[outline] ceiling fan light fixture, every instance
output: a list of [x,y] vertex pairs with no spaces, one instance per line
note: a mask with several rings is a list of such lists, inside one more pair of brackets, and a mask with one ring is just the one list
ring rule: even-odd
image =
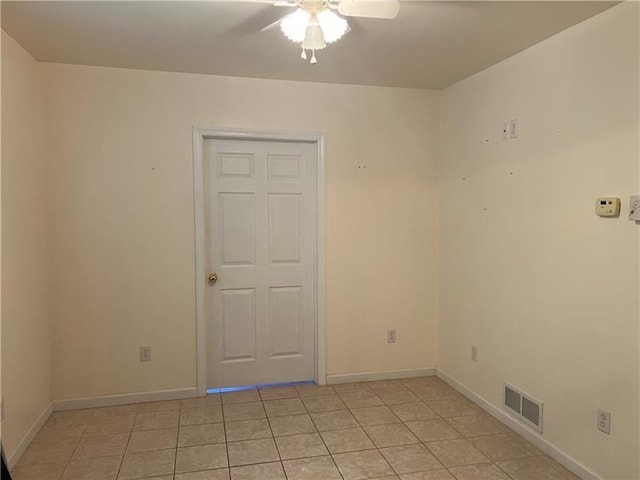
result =
[[[279,25],[282,32],[290,40],[300,45],[302,50],[300,56],[303,60],[307,59],[307,50],[310,50],[312,55],[310,63],[318,63],[314,51],[324,49],[327,44],[335,42],[344,36],[350,29],[348,21],[342,16],[387,19],[391,19],[397,17],[400,7],[400,0],[275,0],[275,6],[297,7],[295,11],[264,27],[261,31],[267,31]],[[335,10],[341,14],[336,14]]]
[[311,18],[311,14],[305,10],[298,8],[296,11],[282,19],[280,23],[280,26],[283,33],[287,38],[297,43],[301,43],[305,40],[307,29]]
[[346,20],[328,9],[324,9],[317,14],[317,20],[322,30],[324,39],[328,43],[333,43],[342,37],[349,30],[349,26]]
[[312,54],[310,63],[315,64],[317,60],[314,51],[324,49],[328,43],[335,42],[350,30],[347,20],[331,11],[326,4],[317,1],[306,4],[301,0],[300,7],[290,14],[281,19],[279,23],[283,34],[289,39],[299,44],[302,48],[301,58],[306,59],[306,50],[310,50]]

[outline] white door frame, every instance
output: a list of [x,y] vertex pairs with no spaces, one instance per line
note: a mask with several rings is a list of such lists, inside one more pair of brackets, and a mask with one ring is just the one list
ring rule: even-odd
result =
[[315,230],[316,234],[315,268],[316,273],[315,343],[314,348],[315,382],[321,385],[326,384],[326,341],[325,318],[325,223],[324,134],[317,132],[294,132],[206,127],[193,126],[194,211],[195,217],[195,239],[196,343],[197,389],[200,396],[206,395],[207,385],[207,372],[205,290],[207,283],[205,239],[204,178],[204,154],[203,144],[205,139],[286,141],[315,143],[317,150],[317,178],[316,191],[317,205]]

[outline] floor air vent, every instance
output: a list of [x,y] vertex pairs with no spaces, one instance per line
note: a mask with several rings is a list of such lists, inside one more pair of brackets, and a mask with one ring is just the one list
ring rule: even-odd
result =
[[542,433],[543,404],[510,385],[505,384],[503,397],[504,399],[504,408],[510,413],[522,422],[539,432]]

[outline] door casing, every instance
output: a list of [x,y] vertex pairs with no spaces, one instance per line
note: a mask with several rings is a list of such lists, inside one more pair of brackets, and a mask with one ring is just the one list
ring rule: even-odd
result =
[[317,202],[316,223],[315,227],[316,239],[315,266],[316,287],[315,324],[315,383],[322,385],[326,384],[326,336],[325,313],[325,217],[324,134],[319,132],[298,132],[207,127],[193,126],[193,169],[194,191],[195,256],[196,328],[196,341],[197,389],[200,396],[206,395],[207,387],[207,368],[205,291],[207,285],[205,232],[204,157],[203,143],[205,139],[310,142],[316,145],[317,171],[316,198]]

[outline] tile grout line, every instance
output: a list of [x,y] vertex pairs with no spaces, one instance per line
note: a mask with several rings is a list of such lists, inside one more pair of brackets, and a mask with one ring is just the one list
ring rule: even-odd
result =
[[[263,409],[265,413],[266,420],[269,427],[269,431],[271,432],[271,438],[273,442],[277,452],[279,460],[280,465],[282,469],[283,475],[285,476],[285,480],[289,480],[284,466],[282,456],[274,434],[271,424],[270,418],[267,414],[263,403]],[[264,402],[264,398],[263,398],[259,388],[258,393],[261,399],[261,401]]]
[[[451,428],[455,430],[462,438],[472,445],[472,447],[481,452],[481,453],[490,463],[494,464],[494,462],[481,451],[468,441],[467,437],[461,432],[454,427],[448,420],[429,405],[429,402],[411,390],[411,388],[407,387],[416,397],[432,411]],[[455,478],[457,478],[454,474],[450,469],[456,467],[447,467],[435,454],[429,447],[426,442],[420,441],[429,452],[446,470],[450,474]],[[445,396],[446,397],[430,399],[432,401],[441,401],[449,398]],[[409,426],[405,424],[406,427],[413,432]],[[512,477],[507,475],[509,479]],[[450,418],[455,418],[453,417],[447,417]],[[498,468],[500,467],[496,465]]]
[[[286,471],[284,467],[282,456],[280,452],[280,449],[274,435],[273,430],[271,424],[270,417],[266,414],[266,410],[263,404],[263,409],[265,410],[265,414],[267,422],[268,426],[269,424],[269,429],[271,433],[271,437],[275,446],[277,454],[278,454],[279,462],[282,469],[283,475],[285,476],[285,480],[288,480],[288,477]],[[262,395],[260,394],[260,395],[262,399]]]
[[[137,417],[137,413],[133,415],[133,420],[129,433],[125,447],[119,467],[116,476],[116,480],[119,480],[120,475],[127,453],[128,448],[131,438],[135,424],[136,419]],[[95,411],[94,414],[95,416]]]
[[317,435],[319,436],[336,470],[342,479],[344,480],[344,476],[338,466],[331,452],[326,443],[313,418],[305,402],[301,398],[301,402],[316,430]]
[[[421,403],[425,405],[432,411],[451,428],[456,431],[457,434],[461,435],[462,439],[466,441],[471,444],[463,433],[457,430],[447,419],[442,416],[429,405],[427,401],[424,400],[420,397],[415,394],[410,387],[408,387],[403,383],[405,388],[419,399]],[[416,439],[419,440],[419,444],[426,448],[427,450],[445,470],[455,478],[457,478],[450,469],[446,466],[441,461],[428,446],[427,444],[418,438]],[[389,407],[394,406],[388,404],[381,399],[386,407],[396,416],[402,425],[410,431],[415,437],[415,434],[411,428],[407,425],[405,421],[397,417],[397,414]],[[484,457],[492,463],[494,463],[482,452],[480,452]],[[386,459],[384,455],[380,450],[380,454]],[[363,429],[367,435],[366,430],[363,426]],[[400,403],[395,405],[401,405],[405,403]],[[473,444],[472,447],[477,449]],[[373,392],[378,396],[377,392]],[[359,424],[360,422],[356,419]],[[395,472],[400,475],[397,471]],[[395,469],[391,468],[395,471]]]
[[[356,420],[360,428],[364,433],[377,451],[394,473],[399,478],[400,474],[390,463],[384,455],[380,448],[373,439],[367,431],[364,425],[357,418],[352,412],[350,408],[349,411]],[[371,389],[370,389],[373,393],[383,404],[378,406],[383,406],[387,408],[398,421],[406,428],[408,428],[391,408],[385,403],[383,399],[379,397],[378,393]],[[389,424],[380,424],[378,425],[368,425],[370,426],[391,425]],[[367,407],[360,407],[363,408],[369,408]],[[419,439],[416,437],[418,441]]]
[[[183,402],[184,401],[180,400],[180,407],[178,411],[178,423],[176,437],[176,444],[174,458],[173,479],[175,479],[177,468],[178,453],[179,443],[180,430],[182,425],[181,421],[182,417],[183,406]],[[225,439],[226,441],[226,436]]]
[[[454,479],[458,478],[450,470],[435,454],[428,446],[426,443],[419,439],[421,443],[427,450]],[[436,415],[437,415],[437,419],[442,420],[448,425],[453,428],[440,414],[429,405],[429,403],[416,393],[411,390],[411,388],[407,387],[414,395]],[[405,422],[405,426],[413,433],[413,431]],[[461,434],[455,428],[453,429],[459,434]]]
[[[374,448],[395,474],[395,476],[399,476],[400,474],[390,463],[385,456],[381,449],[387,447],[379,447],[365,428],[368,427],[394,425],[398,423],[408,428],[404,423],[390,407],[380,396],[375,390],[369,388],[375,397],[379,399],[382,403],[382,405],[374,405],[367,407],[354,407],[355,409],[360,408],[365,408],[386,407],[399,422],[396,422],[373,425],[363,425],[353,413],[353,409],[347,406],[351,414],[355,419],[361,429],[372,444]],[[372,450],[372,449],[367,449],[363,450],[357,450],[354,452]],[[414,436],[418,442],[420,442],[418,438]],[[353,452],[345,452],[349,454]],[[416,472],[408,472],[412,474]],[[413,434],[412,430],[408,429]],[[405,444],[398,446],[404,446]]]
[[220,403],[224,434],[225,436],[225,445],[227,461],[227,471],[229,479],[231,478],[231,467],[230,462],[228,442],[226,422],[224,410],[224,403],[223,396],[224,395],[220,394]]
[[69,459],[65,462],[65,466],[61,474],[57,479],[63,479],[70,467],[73,457],[79,446],[84,436],[89,424],[95,413],[93,412],[86,425],[85,424],[83,430],[78,440],[78,442],[71,453]]
[[[364,425],[353,414],[353,408],[369,408],[367,407],[349,407],[341,396],[339,392],[335,393],[344,405],[346,410],[335,410],[338,411],[347,411],[355,420],[358,426],[369,440],[374,447],[370,449],[355,450],[347,452],[339,452],[342,453],[350,453],[364,451],[376,450],[395,475],[400,475],[389,463],[384,455],[366,430]],[[403,421],[397,417],[397,416],[389,407],[379,395],[377,392],[369,387],[368,389],[370,393],[381,401],[383,405],[373,405],[369,407],[383,406],[389,409],[397,420],[401,424],[407,428]],[[348,429],[344,428],[342,429],[335,429],[330,431],[338,431]],[[330,454],[335,463],[334,455],[331,451]],[[357,393],[354,391],[350,392],[348,391],[344,394],[353,393]],[[322,437],[322,433],[320,435],[324,443],[324,438]],[[416,438],[418,444],[421,442]],[[400,405],[404,403],[399,403],[395,405]],[[416,402],[407,402],[410,403],[418,403]],[[397,422],[393,422],[394,425]]]

